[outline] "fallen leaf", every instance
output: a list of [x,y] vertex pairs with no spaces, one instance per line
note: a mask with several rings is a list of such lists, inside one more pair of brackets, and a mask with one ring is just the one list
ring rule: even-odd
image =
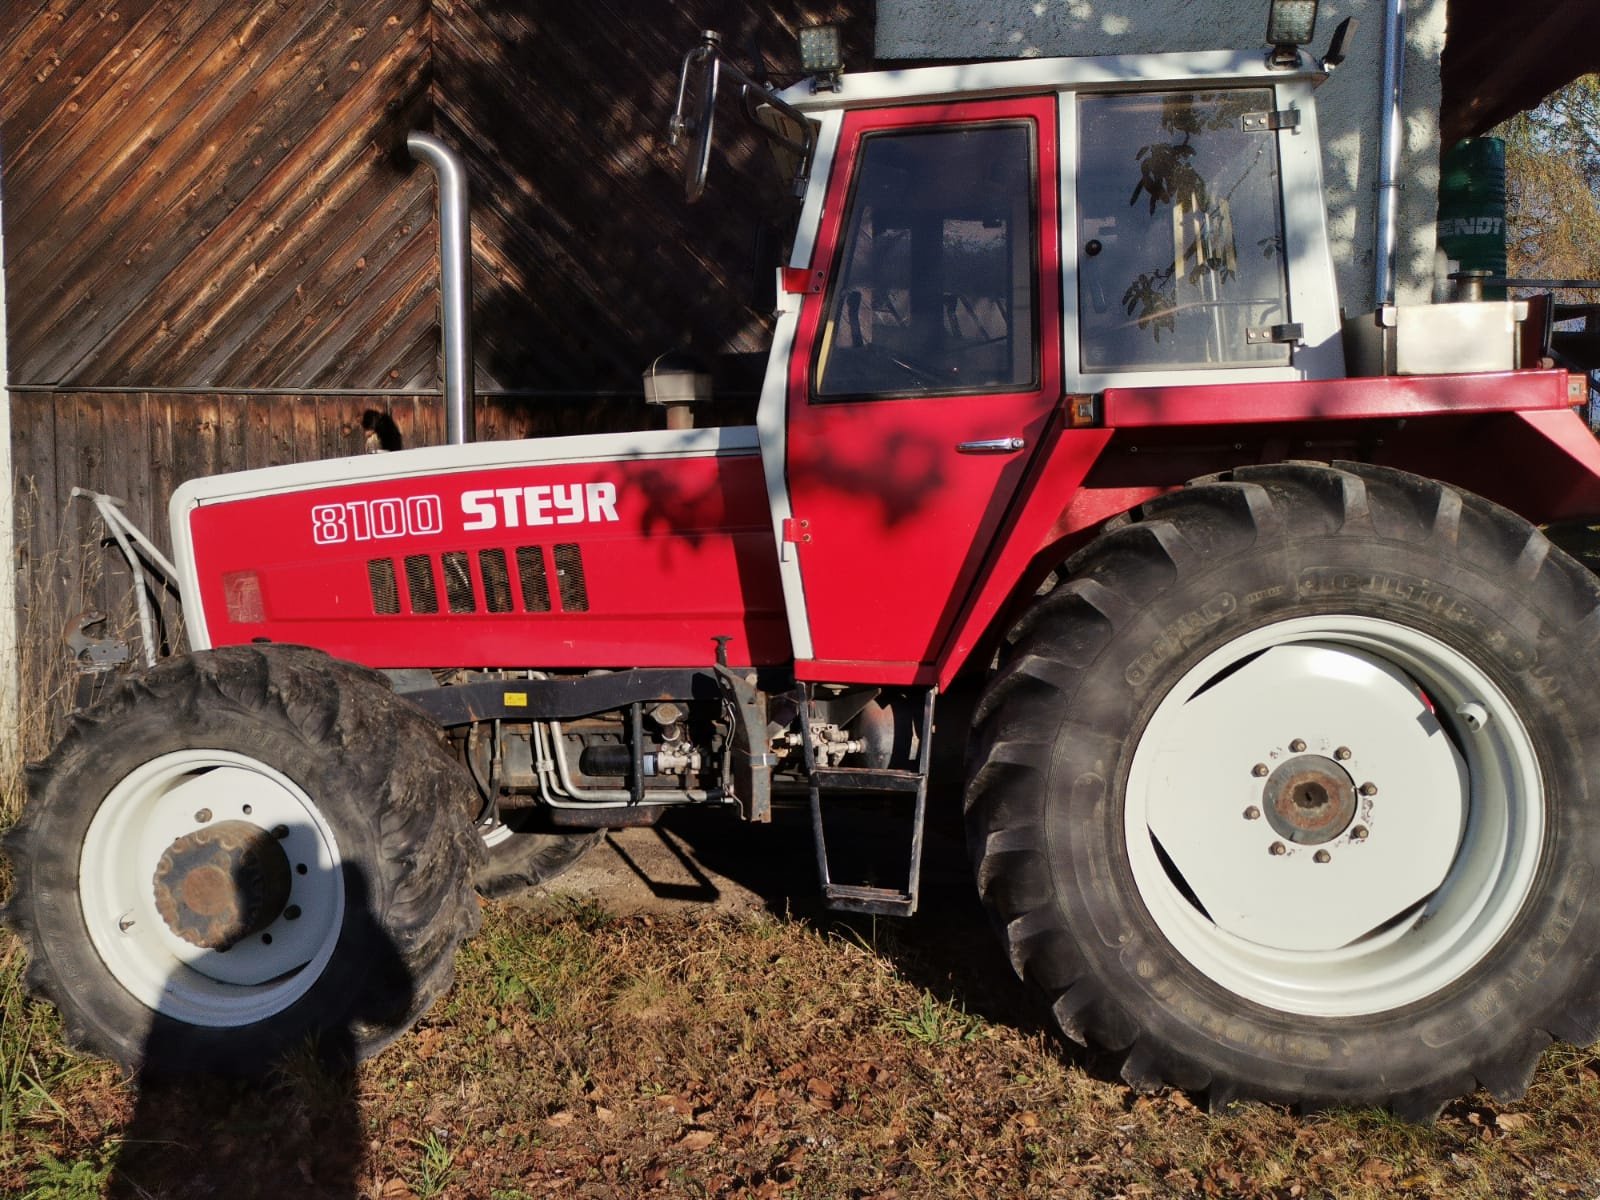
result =
[[546,1119],[546,1125],[559,1128],[571,1125],[574,1119],[573,1114],[566,1110],[560,1110],[549,1115]]
[[693,1151],[704,1150],[716,1140],[716,1136],[713,1132],[706,1130],[690,1130],[680,1137],[677,1143],[682,1148]]
[[663,1110],[671,1110],[684,1117],[691,1116],[694,1110],[691,1101],[679,1095],[660,1095],[654,1098],[656,1106]]
[[806,1088],[812,1106],[821,1110],[828,1110],[835,1106],[837,1090],[833,1084],[818,1078],[810,1078],[807,1083]]
[[1503,1130],[1511,1132],[1528,1128],[1534,1124],[1534,1120],[1531,1115],[1524,1113],[1501,1113],[1496,1116],[1496,1124]]
[[1394,1174],[1394,1169],[1392,1165],[1380,1159],[1369,1157],[1363,1161],[1358,1169],[1359,1176],[1365,1181],[1371,1183],[1378,1183],[1390,1180]]
[[1040,1119],[1037,1113],[1032,1111],[1023,1111],[1017,1118],[1018,1122],[1023,1128],[1031,1130],[1036,1129],[1040,1127]]

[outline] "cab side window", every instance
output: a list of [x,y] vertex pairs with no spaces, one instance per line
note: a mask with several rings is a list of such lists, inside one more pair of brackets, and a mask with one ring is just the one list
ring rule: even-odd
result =
[[1038,365],[1034,123],[1017,122],[872,132],[862,137],[851,199],[818,345],[814,395],[824,399],[1025,391],[1037,387]]
[[1290,347],[1263,337],[1273,326],[1289,323],[1277,141],[1273,132],[1246,128],[1245,115],[1274,109],[1271,89],[1240,89],[1227,91],[1091,96],[1079,100],[1078,283],[1081,366],[1085,371],[1162,370],[1288,364]]

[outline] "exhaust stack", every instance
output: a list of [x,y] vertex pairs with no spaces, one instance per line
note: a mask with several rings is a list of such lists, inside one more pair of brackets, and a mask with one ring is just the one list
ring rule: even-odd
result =
[[444,142],[429,134],[415,130],[407,135],[406,148],[412,157],[430,167],[437,180],[439,228],[440,232],[441,328],[447,443],[462,444],[472,439],[473,367],[471,330],[470,237],[468,185],[464,162]]

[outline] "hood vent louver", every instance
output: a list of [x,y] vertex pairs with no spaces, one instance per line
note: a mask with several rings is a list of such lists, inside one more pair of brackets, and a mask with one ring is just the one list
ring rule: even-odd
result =
[[[544,546],[525,545],[508,552],[500,548],[479,549],[476,554],[476,573],[473,569],[473,555],[467,551],[446,551],[437,556],[416,553],[402,559],[409,615],[436,615],[441,612],[439,590],[443,583],[445,611],[453,615],[481,612],[492,614],[526,613],[543,614],[554,610]],[[590,611],[582,549],[575,542],[552,546],[556,589],[562,613],[577,613]],[[403,615],[395,559],[377,558],[366,563],[373,614],[378,615]],[[513,584],[512,556],[515,562],[515,588]]]

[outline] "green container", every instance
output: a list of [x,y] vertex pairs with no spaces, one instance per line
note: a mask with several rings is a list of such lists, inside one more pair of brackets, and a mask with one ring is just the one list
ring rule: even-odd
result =
[[[1477,138],[1461,140],[1442,156],[1437,241],[1448,257],[1459,262],[1461,270],[1481,270],[1502,278],[1506,273],[1506,177],[1504,141],[1497,138]],[[1504,298],[1505,289],[1484,288],[1485,299]]]

